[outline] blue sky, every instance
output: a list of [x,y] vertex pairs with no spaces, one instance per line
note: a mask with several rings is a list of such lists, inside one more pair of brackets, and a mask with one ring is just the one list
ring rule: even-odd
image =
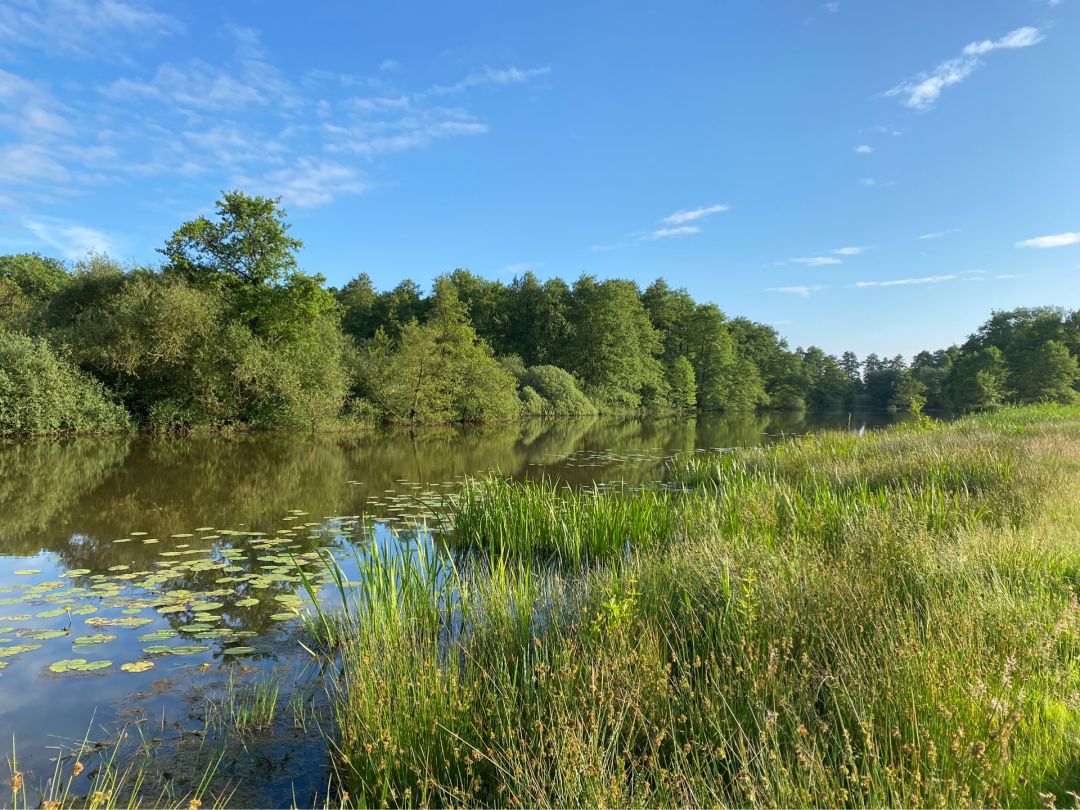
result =
[[281,196],[304,248],[300,263],[339,285],[363,270],[384,288],[410,276],[423,284],[456,266],[508,281],[523,270],[572,279],[584,272],[648,282],[659,275],[734,314],[772,323],[795,345],[907,354],[960,340],[996,308],[1045,304],[1080,307],[1080,0],[743,0],[673,3],[290,2],[239,0],[224,4],[130,0],[4,0],[0,6],[0,252],[35,250],[74,259],[93,249],[144,263],[183,220],[211,210],[221,188]]

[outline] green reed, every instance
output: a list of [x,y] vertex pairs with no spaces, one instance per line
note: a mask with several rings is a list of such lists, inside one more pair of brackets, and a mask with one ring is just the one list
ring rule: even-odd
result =
[[1063,805],[1080,786],[1075,754],[1080,738],[1080,605],[1080,410],[1032,407],[935,426],[809,437],[770,448],[681,461],[670,472],[683,491],[571,492],[550,485],[483,481],[468,488],[455,507],[452,543],[472,552],[451,565],[417,557],[372,550],[334,653],[340,665],[331,748],[342,803],[481,805],[741,805]]

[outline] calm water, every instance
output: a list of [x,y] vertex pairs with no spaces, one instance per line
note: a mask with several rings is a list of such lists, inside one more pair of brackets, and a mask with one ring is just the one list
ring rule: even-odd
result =
[[[131,437],[0,443],[0,738],[17,741],[20,768],[44,781],[60,749],[86,736],[109,742],[125,724],[172,743],[204,725],[209,696],[220,695],[230,680],[240,684],[273,675],[289,691],[318,693],[318,677],[295,639],[302,602],[292,557],[318,571],[317,548],[328,548],[345,560],[362,516],[376,520],[384,543],[393,527],[406,532],[466,477],[492,471],[516,478],[550,476],[577,486],[600,482],[644,483],[662,477],[665,461],[680,453],[760,444],[817,428],[878,428],[895,418],[887,414],[821,417],[783,414],[745,417],[704,416],[697,419],[603,419],[537,422],[487,428],[380,432],[347,436],[278,434],[167,439]],[[283,712],[267,751],[245,751],[228,775],[245,783],[236,803],[269,804],[308,800],[324,779],[323,756],[314,728],[298,728],[292,713]]]

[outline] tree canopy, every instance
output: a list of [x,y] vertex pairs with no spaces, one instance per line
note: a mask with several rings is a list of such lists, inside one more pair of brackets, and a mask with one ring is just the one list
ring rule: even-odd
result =
[[[130,422],[155,429],[305,426],[377,420],[413,423],[481,421],[603,412],[784,409],[849,410],[858,408],[957,411],[983,410],[1014,402],[1073,401],[1080,397],[1080,313],[1049,307],[996,312],[961,345],[920,352],[908,363],[903,357],[832,355],[815,346],[791,348],[772,326],[726,315],[716,303],[698,301],[660,278],[642,290],[634,281],[582,275],[572,282],[525,273],[504,284],[459,268],[436,279],[429,293],[409,278],[380,291],[366,272],[335,289],[326,287],[324,276],[300,268],[301,248],[277,199],[225,192],[213,215],[184,222],[163,245],[161,267],[123,267],[107,256],[92,256],[71,265],[36,254],[0,255],[0,328],[7,395],[22,397],[18,415],[10,406],[0,418],[0,432],[114,429]],[[79,396],[57,399],[29,380],[28,368]]]

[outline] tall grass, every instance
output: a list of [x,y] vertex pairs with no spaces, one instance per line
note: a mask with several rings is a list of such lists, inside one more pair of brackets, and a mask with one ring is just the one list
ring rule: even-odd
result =
[[476,553],[431,577],[415,557],[371,554],[364,576],[378,587],[358,589],[333,651],[341,668],[335,696],[334,767],[344,803],[480,805],[739,805],[1069,805],[1080,788],[1080,460],[1080,409],[1029,408],[937,426],[810,437],[772,448],[683,461],[670,474],[686,492],[572,493],[546,485],[488,482],[467,490],[454,517],[453,542]]

